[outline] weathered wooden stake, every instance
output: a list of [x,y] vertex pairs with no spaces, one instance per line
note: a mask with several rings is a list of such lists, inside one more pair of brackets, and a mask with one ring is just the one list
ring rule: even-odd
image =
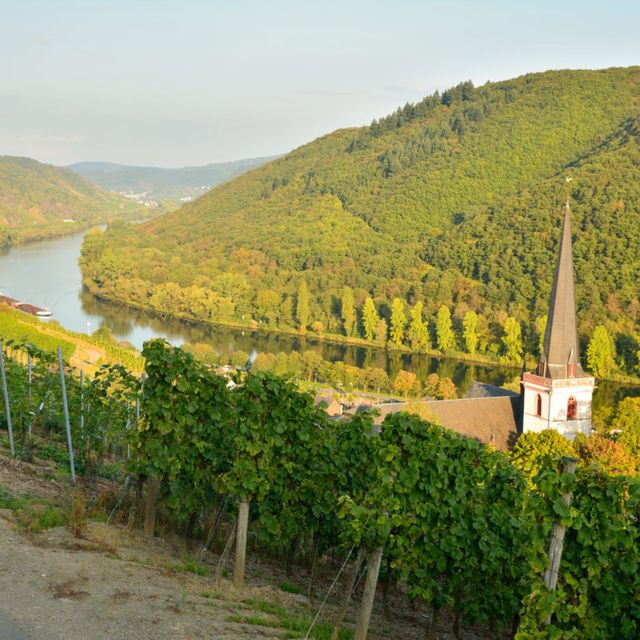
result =
[[345,618],[347,614],[352,594],[358,575],[361,566],[364,559],[364,548],[361,547],[351,568],[349,574],[346,587],[343,595],[343,599],[340,610],[338,614],[337,620],[332,633],[331,640],[337,640]]
[[374,549],[369,556],[367,574],[361,605],[355,629],[354,640],[366,640],[370,620],[373,607],[383,551],[383,547],[379,546]]
[[[549,565],[543,576],[544,583],[546,588],[551,591],[555,590],[557,586],[559,571],[563,549],[564,539],[566,531],[566,527],[557,519],[553,525],[549,548]],[[575,458],[564,457],[561,469],[561,473],[567,473],[571,474],[575,473],[577,461]],[[562,495],[562,500],[567,507],[571,504],[572,493],[566,493]],[[546,624],[550,624],[551,620],[551,615],[546,620]]]
[[27,358],[27,362],[28,384],[28,395],[29,399],[31,397],[32,387],[32,357],[30,353],[28,353]]
[[76,479],[73,447],[70,423],[70,420],[64,370],[61,347],[58,347],[57,351],[58,357],[59,370],[61,382],[64,415],[67,439],[68,451],[72,484],[76,485]]
[[157,507],[157,502],[160,491],[160,480],[156,477],[148,477],[146,483],[146,488],[145,517],[143,533],[144,537],[148,539],[154,538]]
[[84,437],[84,372],[82,369],[80,372],[80,429],[81,437]]
[[234,587],[239,591],[243,589],[244,583],[245,564],[246,556],[246,548],[248,527],[249,503],[247,499],[243,498],[240,502],[238,514],[238,523],[236,539],[236,552],[234,568]]
[[15,457],[15,448],[12,425],[10,403],[8,389],[6,379],[6,375],[3,352],[3,346],[1,341],[0,343],[0,369],[5,407],[5,411],[10,447],[11,455]]

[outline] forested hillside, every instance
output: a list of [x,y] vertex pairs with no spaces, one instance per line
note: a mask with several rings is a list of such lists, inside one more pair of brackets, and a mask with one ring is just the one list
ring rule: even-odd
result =
[[524,351],[537,352],[554,267],[564,198],[571,196],[580,330],[585,341],[597,324],[604,324],[617,343],[621,367],[630,374],[638,365],[637,323],[640,318],[640,180],[640,67],[595,71],[554,71],[476,87],[468,82],[404,108],[363,128],[339,130],[219,187],[176,212],[145,224],[144,232],[120,227],[90,238],[85,245],[83,265],[87,286],[99,295],[206,321],[239,321],[251,319],[268,326],[360,337],[417,349],[482,353],[518,360]]
[[134,166],[100,162],[84,162],[70,165],[70,169],[106,189],[118,192],[146,193],[157,200],[170,200],[176,202],[189,197],[197,198],[212,188],[249,170],[274,159],[275,157],[267,157],[246,159],[230,162],[215,163],[203,166],[172,168]]
[[108,193],[67,169],[40,163],[29,158],[0,156],[0,245],[22,240],[35,239],[81,228],[92,222],[101,222],[117,218],[146,215],[142,207],[116,195]]

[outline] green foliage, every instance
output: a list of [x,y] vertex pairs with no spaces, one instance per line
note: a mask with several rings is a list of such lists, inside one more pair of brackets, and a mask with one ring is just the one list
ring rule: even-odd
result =
[[[595,324],[614,321],[619,334],[632,337],[637,320],[639,268],[636,247],[640,245],[638,163],[640,159],[638,112],[640,108],[639,68],[596,71],[552,71],[474,88],[469,83],[404,107],[364,128],[339,130],[219,187],[177,211],[141,228],[114,228],[86,239],[82,269],[87,287],[102,296],[205,322],[266,322],[261,291],[270,292],[269,324],[275,328],[292,329],[290,305],[301,279],[307,282],[312,320],[320,323],[327,334],[344,333],[340,301],[345,284],[352,288],[357,308],[370,296],[385,320],[394,297],[410,305],[423,302],[425,318],[433,318],[441,305],[448,306],[456,320],[470,310],[479,315],[482,332],[477,348],[482,355],[497,355],[503,331],[497,317],[515,316],[522,323],[525,352],[537,352],[536,320],[545,314],[555,261],[566,183],[559,177],[570,169],[575,260],[580,338],[590,335]],[[376,321],[363,330],[367,340],[374,340]],[[624,365],[630,375],[640,359],[627,358]],[[225,286],[232,277],[238,286]]]
[[379,319],[373,300],[369,297],[365,301],[362,316],[363,332],[366,340],[372,341],[374,338]]
[[463,320],[463,338],[467,353],[473,356],[476,352],[478,344],[478,319],[477,314],[473,311],[469,311],[465,313]]
[[[384,544],[395,568],[400,570],[414,597],[418,596],[434,607],[452,606],[470,622],[491,621],[497,627],[505,626],[518,611],[520,599],[527,591],[521,577],[527,566],[524,554],[528,520],[524,515],[524,480],[502,455],[488,450],[475,442],[407,414],[392,414],[385,419],[375,453],[376,481],[361,501],[343,500],[343,514],[347,519],[354,542],[362,542],[371,547]],[[483,589],[481,585],[492,584],[491,590]]]
[[424,320],[422,316],[423,303],[419,300],[410,311],[410,323],[407,335],[410,347],[414,351],[426,351],[431,347],[428,324]]
[[[528,543],[531,547],[531,593],[525,600],[517,640],[572,640],[580,638],[612,638],[629,639],[637,637],[640,623],[640,613],[635,596],[639,588],[637,569],[640,534],[637,524],[640,484],[635,478],[605,476],[601,471],[592,469],[578,470],[577,478],[564,474],[559,476],[554,468],[545,467],[535,480],[541,492],[532,494],[530,508],[538,513],[537,526],[531,528]],[[557,590],[551,593],[542,585],[542,575],[547,563],[546,555],[551,526],[559,518],[567,528]],[[561,493],[573,491],[573,503],[569,509],[559,500]],[[551,624],[547,626],[544,619],[551,616]]]
[[504,334],[502,340],[504,347],[504,357],[508,362],[515,363],[522,360],[523,353],[521,325],[513,316],[509,316],[505,321],[504,330]]
[[539,432],[530,432],[523,434],[519,437],[509,455],[512,464],[523,473],[529,482],[533,483],[536,476],[545,465],[555,463],[563,456],[576,457],[576,449],[571,442],[554,429],[547,429]]
[[589,342],[586,355],[587,357],[587,366],[594,376],[602,378],[607,377],[611,372],[615,366],[615,346],[605,326],[601,325],[597,325]]
[[343,324],[343,328],[345,336],[353,336],[355,328],[356,318],[354,303],[353,292],[351,288],[346,285],[343,289],[341,304],[341,317]]
[[66,361],[75,353],[76,346],[70,341],[65,340],[56,335],[51,335],[42,331],[42,321],[15,310],[0,307],[0,335],[4,342],[11,341],[21,344],[30,344],[43,351],[55,352],[59,345],[62,349],[63,357]]
[[169,508],[181,519],[186,519],[199,510],[201,505],[212,498],[218,477],[229,469],[228,453],[231,442],[233,425],[230,399],[225,380],[203,365],[198,364],[191,355],[160,340],[145,342],[143,353],[147,363],[142,418],[134,437],[137,471],[146,477],[156,476],[164,483]]
[[438,310],[435,330],[436,328],[437,344],[441,352],[450,352],[455,346],[455,337],[452,324],[450,311],[448,307],[442,305]]
[[300,284],[298,289],[296,303],[296,318],[299,324],[301,333],[305,331],[309,323],[309,297],[308,288],[304,279]]
[[392,303],[391,312],[390,339],[396,346],[400,346],[403,342],[405,331],[405,327],[407,320],[404,308],[404,302],[398,298],[394,298]]
[[636,459],[638,466],[640,466],[640,397],[633,398],[630,397],[622,399],[617,405],[611,423],[611,431],[612,435],[617,435],[618,440]]

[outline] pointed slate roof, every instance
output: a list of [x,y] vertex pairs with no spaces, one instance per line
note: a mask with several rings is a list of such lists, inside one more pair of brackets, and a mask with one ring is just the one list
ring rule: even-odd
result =
[[586,377],[579,362],[579,347],[575,309],[574,276],[569,201],[567,200],[564,211],[564,220],[559,253],[554,278],[545,333],[540,375],[549,378],[558,379]]

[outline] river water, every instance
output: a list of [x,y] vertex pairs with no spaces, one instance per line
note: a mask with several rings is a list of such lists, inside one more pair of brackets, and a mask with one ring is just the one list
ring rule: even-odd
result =
[[[512,380],[518,375],[518,370],[502,367],[490,367],[414,354],[393,353],[382,349],[321,341],[313,338],[190,323],[96,299],[83,290],[78,262],[83,233],[24,245],[0,251],[0,289],[4,294],[36,305],[50,308],[54,319],[67,329],[83,333],[90,333],[103,326],[107,326],[118,340],[126,340],[140,349],[146,339],[161,337],[176,345],[186,342],[210,344],[219,354],[240,350],[247,353],[316,350],[327,360],[334,361],[340,360],[358,366],[375,366],[383,368],[393,377],[401,369],[412,371],[424,380],[428,373],[435,372],[454,381],[462,394],[473,380],[499,385]],[[593,404],[609,404],[625,395],[640,395],[640,387],[629,387],[607,382],[599,385]]]

